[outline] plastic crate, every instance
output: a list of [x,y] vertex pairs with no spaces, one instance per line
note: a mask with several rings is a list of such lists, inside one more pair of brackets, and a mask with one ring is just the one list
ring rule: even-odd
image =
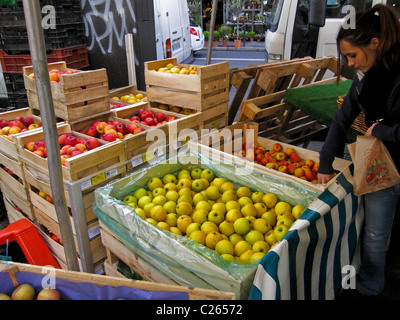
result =
[[[65,61],[68,68],[75,69],[81,69],[85,68],[89,66],[89,60],[87,47],[85,44],[80,46],[76,46],[63,49],[58,49],[54,50],[49,54],[47,56],[48,63],[58,62],[61,61]],[[0,49],[0,62],[4,73],[23,73],[23,67],[32,65],[32,60],[30,54],[26,54],[10,55]]]
[[10,94],[26,94],[25,86],[24,81],[23,74],[5,73],[3,73],[5,85],[6,85],[7,93]]

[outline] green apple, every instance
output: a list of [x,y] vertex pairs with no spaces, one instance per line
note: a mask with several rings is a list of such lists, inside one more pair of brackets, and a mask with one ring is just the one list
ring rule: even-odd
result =
[[161,221],[157,223],[157,226],[164,230],[170,231],[168,230],[170,230],[170,226],[165,222],[163,221]]
[[212,200],[216,200],[220,198],[221,196],[218,186],[214,186],[210,185],[206,190],[206,194],[208,198],[208,199]]
[[145,204],[153,202],[152,201],[152,197],[151,197],[147,195],[145,196],[143,196],[139,198],[138,202],[138,206],[143,209]]
[[153,177],[148,181],[147,186],[150,191],[152,191],[156,188],[158,187],[162,188],[164,187],[163,183],[161,179],[157,177]]
[[220,190],[222,193],[228,190],[235,190],[236,188],[234,184],[231,182],[227,181],[225,182],[220,186]]
[[248,215],[250,216],[245,216],[246,219],[249,220],[250,224],[250,227],[253,228],[253,224],[256,219],[256,217],[254,216]]
[[177,186],[178,186],[178,190],[179,190],[186,187],[187,188],[191,188],[192,186],[192,180],[187,178],[183,178],[179,180]]
[[221,256],[224,260],[228,262],[230,261],[234,261],[235,259],[233,255],[229,254],[222,254]]
[[203,193],[198,192],[198,193],[195,194],[192,199],[193,199],[193,202],[194,206],[197,206],[197,203],[201,201],[207,201],[208,199],[208,197]]
[[138,201],[136,197],[131,194],[129,195],[128,195],[123,198],[123,202],[127,204],[130,203],[136,203],[136,205]]
[[177,184],[170,182],[172,183],[168,183],[164,185],[164,190],[165,188],[166,192],[171,191],[178,191],[178,187]]
[[260,241],[257,241],[253,244],[252,249],[255,252],[261,252],[265,254],[266,253],[270,250],[270,246],[269,245],[266,241],[262,240],[258,240]]
[[183,169],[179,171],[177,175],[178,180],[179,180],[183,177],[185,176],[186,178],[187,176],[191,178],[190,173],[191,172],[185,169]]
[[230,211],[231,209],[235,209],[240,210],[241,208],[240,204],[237,201],[233,200],[229,200],[229,201],[225,203],[226,212]]
[[253,200],[252,202],[251,198],[247,197],[248,196],[244,196],[240,198],[236,201],[241,205],[239,206],[243,207],[247,204],[253,204]]
[[235,232],[233,225],[233,222],[228,220],[225,220],[218,225],[219,229],[220,233],[221,233],[229,237],[229,236]]
[[251,216],[255,217],[257,214],[257,210],[253,203],[249,203],[245,205],[241,208],[241,211],[242,215],[246,217],[247,216]]
[[200,180],[202,180],[205,184],[205,189],[209,187],[210,183],[207,179],[203,178],[200,178]]
[[297,220],[304,211],[306,208],[305,206],[301,205],[295,205],[292,209],[292,213],[293,217]]
[[147,190],[144,188],[140,188],[136,190],[135,190],[133,194],[134,197],[139,200],[141,197],[146,196],[147,196]]
[[186,232],[187,227],[193,222],[191,217],[188,215],[180,215],[182,216],[178,216],[177,223],[177,227],[181,230],[184,235]]
[[253,203],[257,203],[261,202],[264,195],[264,192],[260,191],[256,191],[251,194],[251,198],[253,202]]
[[272,193],[267,193],[263,196],[262,200],[266,205],[269,209],[274,208],[276,204],[278,199],[276,195]]
[[193,208],[191,204],[192,203],[186,202],[181,202],[176,205],[176,212],[178,216],[186,215],[190,215],[192,212]]
[[235,251],[235,256],[239,257],[245,252],[252,249],[252,245],[246,241],[245,240],[241,240],[236,243],[234,247]]
[[274,230],[272,229],[266,233],[264,237],[266,242],[267,242],[270,247],[272,247],[277,241],[275,237]]
[[223,239],[218,242],[215,247],[215,251],[221,255],[226,254],[234,255],[234,247],[230,241],[225,239]]
[[146,219],[147,217],[143,209],[139,208],[135,208],[135,211],[137,215],[143,219]]
[[254,205],[257,211],[257,213],[256,217],[261,217],[263,213],[265,213],[268,209],[264,203],[262,202],[256,202],[258,203],[254,203]]
[[199,192],[206,189],[206,185],[204,181],[205,180],[200,179],[196,179],[192,181],[191,187],[195,192]]
[[209,233],[215,232],[219,232],[219,230],[218,226],[214,223],[210,221],[205,221],[201,226],[201,230],[207,235]]
[[226,211],[225,204],[221,202],[217,202],[213,204],[211,209],[216,211],[222,214],[223,215],[225,215]]
[[277,221],[278,221],[283,218],[286,218],[292,220],[293,223],[295,219],[291,212],[281,212],[280,214],[276,215],[277,219]]
[[220,188],[222,184],[226,182],[227,181],[223,178],[221,177],[217,177],[213,179],[210,183],[210,185],[215,185],[219,187]]
[[200,230],[196,230],[192,232],[191,232],[189,237],[193,240],[202,245],[205,245],[206,235]]
[[150,217],[154,219],[159,222],[161,221],[165,221],[167,216],[167,213],[165,209],[160,205],[157,205],[153,207],[150,212]]
[[196,230],[200,230],[201,232],[201,227],[200,223],[194,222],[193,222],[187,226],[186,231],[186,235],[189,236],[190,236],[190,233]]
[[170,200],[170,201],[165,202],[163,206],[164,208],[167,212],[168,213],[176,213],[176,204],[177,206],[176,202]]
[[193,221],[201,224],[207,221],[207,216],[208,218],[209,211],[205,209],[195,209],[195,210],[192,215],[192,217]]
[[254,230],[250,230],[245,236],[245,240],[251,244],[253,247],[253,244],[257,241],[262,241],[264,240],[264,236],[260,231]]
[[195,168],[191,170],[190,174],[192,179],[200,179],[201,177],[202,169],[198,167],[199,168]]
[[177,205],[178,204],[181,202],[187,202],[191,204],[193,207],[193,200],[191,194],[182,194],[184,195],[180,195],[177,201]]
[[170,227],[176,227],[177,225],[177,219],[178,217],[176,213],[168,213],[165,221]]
[[214,250],[216,245],[219,241],[223,240],[223,237],[221,233],[218,231],[214,232],[211,232],[207,234],[206,235],[205,244],[209,249]]
[[290,212],[291,214],[292,209],[290,204],[286,202],[282,201],[279,201],[274,207],[276,215],[280,215],[278,214],[285,212]]
[[178,180],[177,179],[174,175],[169,173],[170,174],[166,174],[163,178],[162,181],[164,185],[170,183],[176,184]]
[[243,186],[239,187],[236,191],[237,197],[239,198],[244,197],[248,197],[250,198],[252,193],[250,189],[249,188],[245,186]]
[[236,201],[237,199],[236,193],[235,190],[231,189],[222,193],[221,198],[222,202],[227,203],[229,201]]
[[178,200],[179,196],[178,192],[174,190],[169,190],[171,191],[167,191],[167,194],[166,192],[165,196],[167,200],[168,201],[172,201],[176,202]]
[[242,213],[237,209],[231,209],[226,213],[225,218],[225,219],[230,221],[234,222],[238,219],[243,217]]
[[274,227],[276,225],[277,219],[276,215],[274,211],[269,210],[262,214],[261,218],[266,220],[270,225],[272,227]]
[[251,224],[249,220],[243,217],[242,217],[240,218],[239,218],[234,221],[234,225],[235,233],[241,234],[242,235],[246,234],[250,231],[251,227]]
[[207,168],[203,170],[201,174],[201,178],[203,178],[209,181],[210,183],[213,179],[214,181],[215,174],[214,176],[214,172],[211,169]]
[[152,196],[155,197],[161,195],[161,196],[165,196],[166,194],[166,190],[164,188],[160,188],[159,187],[155,188],[152,192]]
[[255,263],[260,260],[265,256],[265,253],[263,252],[254,252],[254,249],[253,251],[253,255],[252,253],[250,257],[249,256],[249,261],[250,259],[251,263]]
[[223,220],[224,222],[224,215],[217,211],[213,210],[211,210],[207,217],[208,221],[215,223],[218,226]]
[[234,233],[229,236],[229,238],[230,242],[235,246],[237,242],[244,240],[243,236],[239,234],[235,233]]
[[195,206],[196,210],[199,209],[203,209],[207,210],[207,212],[211,211],[212,206],[211,205],[208,201],[204,200],[202,200],[198,202]]
[[129,203],[127,204],[135,209],[139,208],[137,204],[133,202],[131,203]]
[[258,231],[262,233],[262,234],[266,234],[268,231],[272,229],[272,228],[268,222],[268,221],[262,218],[257,218],[253,223],[253,229]]
[[288,218],[282,218],[278,220],[276,226],[284,225],[288,228],[290,228],[292,226],[293,222],[294,221]]
[[152,202],[148,203],[146,203],[143,208],[143,212],[144,211],[146,216],[149,218],[151,217],[150,214],[152,208],[156,206],[156,204]]
[[159,205],[163,206],[167,201],[166,197],[163,195],[159,195],[155,197],[154,197],[152,201],[154,203],[158,205]]
[[289,228],[286,225],[282,224],[280,225],[275,227],[274,230],[275,239],[278,241],[280,241],[284,236],[287,232]]

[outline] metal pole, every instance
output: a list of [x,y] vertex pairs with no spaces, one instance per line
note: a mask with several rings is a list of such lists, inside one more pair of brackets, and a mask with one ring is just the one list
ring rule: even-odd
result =
[[41,118],[46,145],[49,175],[52,194],[58,220],[65,253],[68,270],[79,271],[79,267],[77,259],[77,252],[72,234],[72,228],[69,214],[67,208],[64,191],[59,146],[52,95],[51,91],[44,37],[41,21],[41,10],[39,0],[23,0],[24,12],[34,73]]
[[211,21],[209,31],[209,42],[208,51],[207,60],[206,64],[209,65],[211,62],[212,42],[213,36],[215,25],[217,6],[218,0],[213,0],[211,14]]

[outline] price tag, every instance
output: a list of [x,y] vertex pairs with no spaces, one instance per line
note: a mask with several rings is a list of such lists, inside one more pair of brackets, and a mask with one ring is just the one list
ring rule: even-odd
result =
[[117,168],[112,168],[108,170],[105,173],[106,180],[107,179],[117,175],[118,173],[118,172]]
[[97,175],[92,177],[91,180],[92,185],[95,185],[100,183],[104,181],[105,179],[106,181],[106,173],[104,172],[102,173],[101,173]]
[[81,186],[81,189],[82,191],[92,186],[92,183],[90,179],[87,179],[83,181],[80,186]]
[[89,229],[88,230],[88,235],[90,240],[94,238],[95,237],[100,234],[100,225],[98,225],[93,227]]
[[143,164],[144,160],[143,162],[143,155],[141,154],[136,156],[131,159],[131,163],[133,168],[142,164]]

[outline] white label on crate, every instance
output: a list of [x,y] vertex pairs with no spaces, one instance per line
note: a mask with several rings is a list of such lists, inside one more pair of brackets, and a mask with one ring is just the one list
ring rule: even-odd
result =
[[142,164],[143,164],[143,155],[141,154],[136,156],[131,159],[131,163],[133,168]]
[[91,179],[87,179],[83,181],[80,186],[81,186],[81,189],[82,191],[86,189],[87,188],[91,187],[92,185]]
[[114,176],[118,174],[118,172],[117,168],[111,168],[111,169],[106,171],[105,173],[106,179],[107,179]]
[[94,238],[95,237],[100,234],[100,225],[98,225],[93,227],[89,229],[88,230],[88,235],[90,240]]

